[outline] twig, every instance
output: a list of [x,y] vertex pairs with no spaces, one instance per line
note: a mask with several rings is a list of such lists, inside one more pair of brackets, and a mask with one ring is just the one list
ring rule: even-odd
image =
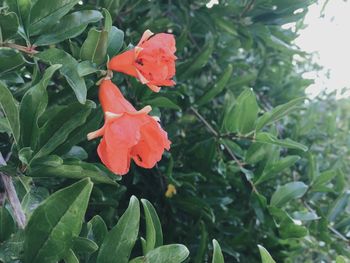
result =
[[[198,111],[192,106],[191,105],[190,109],[196,116],[207,128],[215,137],[220,138],[223,136],[213,128]],[[230,156],[237,164],[241,169],[244,169],[244,165],[235,155],[232,151],[226,144],[225,142],[222,142],[222,144],[227,152]],[[242,174],[248,182],[254,192],[258,193],[258,192],[253,182],[242,172]]]
[[241,18],[252,9],[254,4],[255,4],[255,0],[251,0],[245,7],[240,15]]
[[[342,234],[337,230],[331,226],[329,225],[327,226],[329,230],[335,234],[337,238],[344,241],[348,243],[350,243],[350,240]],[[311,212],[316,213],[316,212],[304,199],[304,202],[303,202],[306,208]]]
[[20,51],[30,54],[37,54],[38,52],[39,51],[35,50],[36,46],[32,45],[34,46],[30,46],[28,47],[19,45],[12,43],[2,43],[2,46],[8,47],[19,50]]
[[[21,229],[24,229],[26,222],[26,218],[24,213],[20,202],[15,189],[11,176],[9,176],[2,172],[0,172],[0,176],[2,180],[5,190],[7,198],[12,208],[15,219],[18,225]],[[6,166],[7,164],[3,157],[1,153],[0,154],[0,165],[2,166]]]
[[204,118],[192,105],[190,108],[190,109],[196,116],[197,118],[203,122],[208,129],[214,136],[219,137],[218,131],[217,133],[216,131]]

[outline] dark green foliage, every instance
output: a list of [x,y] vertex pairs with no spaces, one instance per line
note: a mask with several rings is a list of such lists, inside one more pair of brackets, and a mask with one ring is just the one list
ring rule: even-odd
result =
[[[27,227],[23,230],[16,225],[15,211],[1,186],[0,199],[0,261],[8,263],[32,262],[137,263],[224,262],[263,263],[284,262],[345,262],[350,256],[348,234],[350,229],[349,198],[349,101],[335,100],[332,94],[312,100],[306,99],[304,90],[312,81],[301,77],[303,73],[314,66],[309,63],[310,56],[297,48],[293,43],[308,7],[317,0],[251,0],[223,1],[207,9],[205,0],[153,1],[127,0],[85,0],[80,3],[76,0],[0,0],[0,153],[8,159],[7,166],[1,159],[0,172],[11,176],[27,220]],[[176,87],[163,87],[157,95],[133,78],[114,72],[113,80],[137,109],[150,104],[153,108],[152,115],[161,117],[162,124],[172,142],[171,149],[154,169],[146,170],[132,165],[130,172],[122,178],[109,172],[100,162],[96,152],[98,140],[87,142],[86,135],[102,126],[103,118],[97,96],[97,82],[107,74],[106,63],[115,55],[136,44],[146,28],[156,33],[167,32],[176,35],[177,61]],[[296,30],[286,29],[283,25],[296,21]]]

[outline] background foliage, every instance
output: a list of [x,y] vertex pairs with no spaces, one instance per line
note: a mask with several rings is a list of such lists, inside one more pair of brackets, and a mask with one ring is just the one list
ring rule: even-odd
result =
[[[4,157],[0,169],[3,180],[2,206],[0,212],[0,259],[4,262],[130,262],[224,262],[321,262],[345,262],[349,257],[349,192],[348,179],[349,165],[348,114],[350,105],[347,100],[335,100],[330,94],[311,101],[304,97],[304,90],[313,81],[302,78],[302,73],[315,67],[309,63],[309,56],[293,45],[307,8],[315,0],[251,0],[223,1],[211,8],[206,7],[207,1],[196,0],[188,1],[101,0],[95,1],[0,0],[0,151]],[[102,122],[102,113],[98,103],[96,82],[105,75],[107,59],[137,42],[146,29],[156,32],[167,32],[176,35],[178,63],[175,88],[164,88],[156,95],[132,78],[115,73],[113,79],[137,108],[152,104],[152,115],[159,115],[172,143],[172,149],[153,170],[146,170],[133,166],[129,174],[121,178],[109,172],[100,162],[96,154],[97,141],[86,142],[86,134],[100,127]],[[11,176],[27,221],[26,230],[21,230],[21,219],[9,198],[5,199],[6,180]],[[295,31],[283,25],[296,22]],[[140,203],[136,196],[141,200],[143,211],[140,215]]]

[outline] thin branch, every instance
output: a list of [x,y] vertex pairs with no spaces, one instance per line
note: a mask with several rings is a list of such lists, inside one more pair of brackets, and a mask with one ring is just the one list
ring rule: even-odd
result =
[[18,45],[14,43],[3,43],[1,44],[0,45],[2,45],[3,46],[12,48],[23,52],[29,54],[37,54],[38,52],[39,51],[35,50],[36,46],[32,45],[34,46],[28,46],[30,47]]
[[[333,227],[329,225],[327,226],[329,230],[335,234],[337,238],[344,241],[348,243],[350,243],[350,240],[346,237]],[[303,202],[306,208],[311,212],[316,213],[316,211],[307,203],[308,202],[304,200],[304,202]]]
[[[214,129],[198,111],[192,106],[191,105],[190,109],[195,115],[207,128],[215,137],[220,138],[222,137],[222,135]],[[222,142],[222,144],[227,152],[230,156],[237,164],[241,169],[244,169],[244,165],[235,155],[232,151],[226,144],[225,142]],[[258,192],[253,182],[245,176],[243,172],[242,173],[242,174],[248,182],[254,192],[258,193]]]
[[241,18],[252,9],[254,5],[256,0],[251,0],[245,7],[240,15]]
[[[2,172],[0,172],[0,176],[2,180],[5,190],[7,198],[12,208],[15,219],[18,225],[23,230],[26,224],[26,218],[24,213],[22,209],[22,207],[16,192],[11,176],[9,176]],[[0,154],[0,165],[2,166],[6,166],[7,164],[3,157],[1,153]]]
[[217,132],[216,131],[205,119],[192,105],[190,108],[190,109],[196,116],[198,119],[202,121],[202,122],[214,136],[219,137],[219,133]]

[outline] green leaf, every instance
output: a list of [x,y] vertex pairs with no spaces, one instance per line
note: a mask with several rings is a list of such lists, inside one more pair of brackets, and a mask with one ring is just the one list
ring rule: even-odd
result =
[[256,128],[257,132],[265,126],[277,121],[290,113],[298,108],[299,105],[304,102],[305,98],[303,97],[301,98],[297,98],[292,100],[287,103],[276,107],[270,111],[265,113],[260,117],[259,118],[257,122]]
[[64,259],[65,263],[79,263],[79,261],[77,257],[72,249],[69,249],[65,256],[64,255]]
[[170,244],[172,245],[167,245],[161,246],[149,252],[143,257],[139,257],[132,260],[128,263],[156,263],[154,262],[161,263],[180,263],[182,262],[188,257],[189,253],[188,249],[183,245],[177,244]]
[[293,149],[301,150],[303,151],[307,151],[308,149],[305,145],[301,144],[290,139],[283,139],[285,140],[278,139],[272,134],[264,132],[261,132],[257,134],[255,138],[256,142],[272,144],[277,145],[288,148]]
[[88,223],[89,226],[91,226],[91,233],[89,233],[89,237],[91,237],[96,243],[99,247],[102,244],[104,239],[107,234],[108,233],[106,224],[105,223],[102,218],[98,215],[95,215]]
[[219,244],[214,238],[213,240],[213,247],[214,251],[213,252],[213,256],[212,263],[224,263],[224,258]]
[[270,214],[274,217],[274,221],[278,229],[280,235],[282,239],[296,238],[300,238],[304,237],[309,234],[308,233],[308,229],[304,226],[295,223],[293,219],[288,213],[281,209],[274,206],[270,206],[269,209]]
[[19,26],[19,22],[16,13],[12,12],[8,12],[10,13],[0,13],[0,38],[3,41],[11,37],[15,34],[16,34]]
[[350,192],[347,192],[343,193],[330,205],[329,210],[327,214],[327,217],[328,221],[333,222],[335,221],[338,216],[342,213],[343,213],[344,209],[348,206],[350,198]]
[[19,140],[20,132],[20,126],[19,117],[18,104],[13,97],[11,93],[8,89],[3,82],[0,81],[0,107],[2,111],[5,115],[8,121],[9,126],[14,139],[16,144],[18,144]]
[[107,50],[108,42],[108,31],[103,30],[99,31],[94,28],[93,28],[89,31],[87,39],[84,42],[81,48],[80,55],[81,59],[86,60],[88,60],[94,63],[99,64],[103,63],[106,59]]
[[21,203],[23,210],[26,214],[26,218],[29,219],[34,210],[47,198],[49,197],[49,192],[46,188],[42,187],[32,187],[29,192],[27,192],[23,198]]
[[179,106],[172,101],[166,97],[160,96],[159,96],[149,100],[145,101],[144,104],[146,105],[150,105],[153,107],[168,108],[170,109],[181,110],[180,106]]
[[[128,263],[131,251],[136,241],[139,230],[140,212],[139,202],[136,197],[132,196],[128,207],[124,214],[120,218],[117,224],[106,236],[101,246],[98,254],[96,263],[114,263],[116,258],[118,258],[118,263]],[[151,262],[157,262],[156,260]]]
[[143,247],[143,253],[145,254],[153,249],[162,245],[163,245],[163,235],[160,221],[157,214],[155,209],[149,201],[141,198],[141,202],[144,209],[146,222],[146,234],[145,247]]
[[323,186],[324,186],[330,181],[337,176],[339,171],[336,169],[332,169],[323,172],[315,178],[314,182],[312,184],[312,191],[316,191]]
[[0,47],[0,74],[4,74],[5,73],[13,70],[19,67],[25,63],[24,59],[20,52],[16,50],[10,48],[4,47]]
[[259,109],[256,99],[256,97],[252,89],[246,89],[241,93],[237,99],[235,104],[226,114],[224,118],[224,127],[226,131],[232,132],[236,132],[240,134],[246,134],[254,130],[256,120],[258,115]]
[[54,193],[43,203],[35,210],[31,217],[25,230],[24,253],[24,263],[38,262],[53,263],[65,257],[72,245],[74,237],[78,236],[82,226],[84,215],[86,210],[93,185],[89,179],[87,178]]
[[105,31],[110,32],[110,31],[112,27],[113,22],[110,14],[108,10],[104,8],[103,9],[105,19],[104,28]]
[[2,118],[0,118],[0,133],[6,133],[11,134],[11,130],[8,120],[4,117]]
[[207,38],[206,43],[203,47],[201,51],[199,51],[195,57],[183,63],[178,66],[177,71],[178,75],[182,75],[181,76],[182,79],[186,79],[190,77],[194,73],[205,66],[208,62],[214,50],[214,39],[212,35],[209,35],[208,40]]
[[263,246],[259,245],[258,246],[262,262],[263,263],[276,263],[273,259],[269,253]]
[[348,261],[345,257],[341,256],[337,256],[336,259],[336,263],[348,263]]
[[79,253],[86,253],[91,254],[96,251],[98,250],[98,245],[93,241],[87,238],[83,237],[77,237],[74,239],[73,250],[74,252]]
[[28,20],[32,2],[31,0],[10,0],[6,1],[9,7],[9,10],[16,13],[20,24],[19,31],[21,34],[21,35],[26,37],[26,33],[27,27],[29,21]]
[[196,255],[193,262],[196,263],[201,263],[203,262],[205,257],[206,257],[207,246],[208,240],[208,231],[207,231],[205,223],[201,220],[200,223],[200,233],[201,231],[199,247],[196,253]]
[[36,160],[35,165],[32,165],[30,171],[28,175],[32,177],[36,177],[47,178],[51,177],[53,178],[57,177],[74,179],[78,180],[83,178],[90,177],[94,183],[103,183],[113,185],[117,185],[117,183],[110,178],[108,174],[97,166],[93,164],[80,161],[75,161],[75,163],[69,164],[64,163],[58,166],[52,166],[40,165],[40,161]]
[[29,29],[30,35],[35,35],[44,30],[49,28],[58,21],[73,8],[73,6],[77,4],[80,0],[54,0],[50,1],[44,0],[35,0],[30,12],[30,25]]
[[21,126],[21,147],[31,147],[31,149],[36,149],[37,139],[38,141],[39,131],[38,120],[45,110],[47,106],[48,102],[48,95],[46,89],[51,78],[57,69],[61,68],[61,65],[51,65],[45,72],[43,77],[39,83],[27,91],[23,97],[20,105],[19,114]]
[[85,140],[86,140],[86,135],[90,132],[96,130],[100,128],[100,124],[103,119],[103,115],[102,111],[98,110],[99,111],[93,110],[92,109],[91,113],[87,119],[85,120],[84,125],[77,128],[72,132],[62,145],[59,146],[55,151],[56,154],[64,154],[68,152],[73,146]]
[[199,106],[200,106],[205,104],[210,101],[223,91],[226,85],[231,78],[232,77],[233,67],[231,64],[229,64],[220,78],[218,79],[213,87],[209,87],[208,91],[195,103]]
[[114,26],[112,26],[110,31],[109,32],[108,44],[107,53],[109,57],[112,57],[116,55],[122,47],[124,42],[124,32],[116,27]]
[[50,28],[48,32],[41,34],[35,42],[35,45],[39,46],[55,44],[63,41],[70,38],[73,38],[81,34],[86,28],[89,23],[94,23],[99,21],[103,18],[102,14],[98,11],[94,10],[83,10],[81,11],[77,11],[63,17],[57,24]]
[[291,182],[279,187],[278,187],[276,191],[272,195],[270,203],[272,206],[281,207],[291,200],[301,198],[306,192],[308,188],[309,187],[302,182]]
[[83,77],[85,76],[99,71],[96,66],[96,65],[89,61],[83,61],[79,63],[78,66],[77,71],[78,69],[79,76]]
[[38,150],[33,158],[37,158],[48,155],[53,152],[56,148],[66,141],[70,134],[77,128],[84,124],[93,107],[96,105],[91,101],[87,101],[85,105],[75,103],[68,105],[46,122],[40,129],[40,134],[38,146]]
[[38,58],[51,65],[56,64],[61,64],[60,72],[65,78],[73,90],[77,98],[80,103],[85,103],[86,101],[87,90],[84,79],[80,77],[77,69],[78,67],[78,62],[70,55],[62,50],[53,48],[40,52],[37,56]]
[[0,207],[0,242],[2,242],[6,240],[10,237],[11,234],[15,232],[15,223],[10,213],[6,207],[5,206],[1,206],[3,207]]
[[257,185],[268,180],[273,179],[276,175],[277,174],[281,172],[285,169],[288,168],[294,164],[299,160],[300,160],[300,157],[295,155],[291,155],[286,157],[279,160],[279,161],[267,164],[262,174],[255,183],[255,185]]

